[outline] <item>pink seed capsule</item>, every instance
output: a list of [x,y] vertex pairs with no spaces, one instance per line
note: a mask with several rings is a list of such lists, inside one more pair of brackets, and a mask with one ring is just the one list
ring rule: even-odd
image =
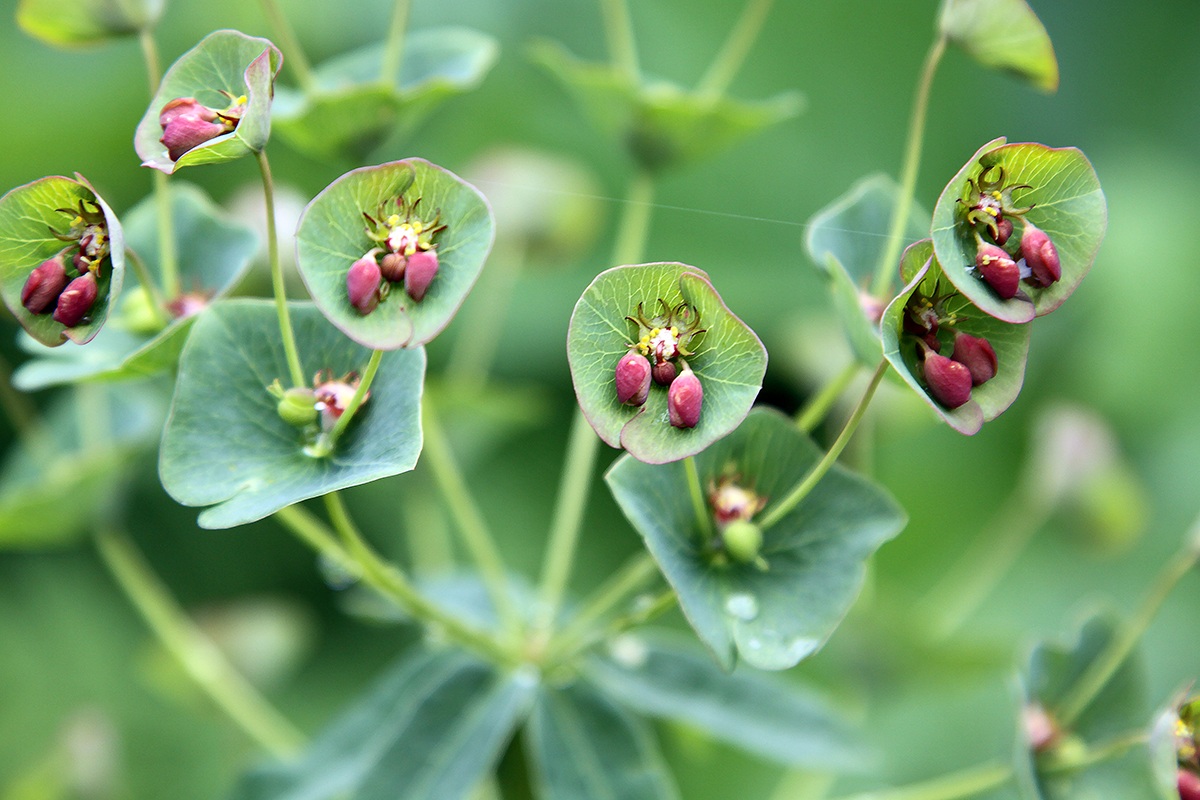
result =
[[1002,299],[1011,299],[1018,291],[1020,279],[1020,271],[1016,263],[1001,247],[980,242],[976,260],[976,267],[985,280]]
[[1013,222],[1008,218],[1001,216],[996,222],[996,232],[994,238],[997,245],[1003,246],[1012,234],[1014,229]]
[[667,361],[661,361],[653,365],[652,370],[652,375],[655,382],[661,386],[669,386],[674,381],[676,374],[676,368],[673,362]]
[[955,409],[969,401],[972,385],[972,376],[970,370],[964,365],[944,356],[931,352],[927,352],[924,359],[925,382],[933,398],[949,409]]
[[971,375],[973,385],[977,386],[986,382],[995,376],[998,366],[997,357],[993,347],[987,339],[962,333],[958,333],[955,338],[952,360],[967,367]]
[[361,314],[366,315],[372,312],[376,307],[379,301],[378,291],[381,281],[381,272],[373,256],[366,256],[354,262],[347,274],[347,289],[350,302]]
[[398,282],[403,280],[407,261],[406,257],[400,253],[388,252],[381,258],[380,267],[383,278],[391,282]]
[[22,290],[21,299],[22,305],[32,314],[43,314],[56,301],[68,283],[66,272],[60,260],[56,257],[45,261],[31,272]]
[[651,377],[651,367],[647,358],[631,350],[624,355],[618,363],[615,372],[615,379],[617,398],[620,403],[635,406],[640,406],[644,404],[648,396]]
[[1181,800],[1200,800],[1200,778],[1196,774],[1181,768],[1177,774],[1177,786]]
[[670,424],[678,428],[694,428],[699,422],[703,398],[703,390],[699,379],[690,368],[685,368],[673,381],[668,391],[668,408]]
[[159,121],[161,127],[165,128],[176,119],[183,117],[190,117],[209,122],[215,121],[217,117],[216,112],[200,103],[193,97],[182,97],[171,100],[161,108]]
[[98,293],[98,287],[94,273],[90,272],[71,281],[59,296],[53,319],[67,327],[74,327],[82,321],[95,303]]
[[404,274],[405,291],[416,301],[422,300],[426,293],[438,270],[438,258],[435,250],[418,250],[407,258]]
[[1043,231],[1027,223],[1021,239],[1021,253],[1031,271],[1029,281],[1035,285],[1044,288],[1061,279],[1061,263],[1055,246],[1049,236]]
[[198,117],[187,115],[179,115],[166,125],[160,143],[167,148],[170,159],[176,161],[189,151],[228,131],[223,124],[206,121]]

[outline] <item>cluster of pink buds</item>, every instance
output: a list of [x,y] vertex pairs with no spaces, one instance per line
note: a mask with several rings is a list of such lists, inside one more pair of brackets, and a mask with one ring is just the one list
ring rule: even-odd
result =
[[[321,431],[327,432],[333,428],[346,410],[360,384],[358,373],[351,372],[340,378],[334,378],[331,370],[321,370],[314,376],[313,387],[295,387],[285,390],[278,380],[266,388],[278,400],[277,411],[280,417],[293,426],[303,428],[319,423]],[[367,392],[362,399],[360,407],[369,400],[371,392]]]
[[80,200],[76,209],[56,209],[72,218],[67,232],[50,231],[60,241],[69,243],[68,247],[53,257],[43,262],[31,272],[22,289],[21,301],[26,310],[35,315],[53,312],[54,320],[67,327],[74,327],[85,321],[97,298],[99,289],[97,281],[104,259],[111,253],[106,222],[102,211],[98,205]]
[[[1036,288],[1046,288],[1061,279],[1061,263],[1055,246],[1048,235],[1028,221],[1024,216],[1035,206],[1015,207],[1011,193],[1018,189],[1032,189],[1028,184],[1004,185],[1005,172],[1003,167],[994,165],[985,169],[977,179],[968,179],[968,198],[958,201],[966,206],[966,222],[974,230],[977,252],[974,269],[1001,299],[1011,299],[1019,292],[1021,280]],[[1018,246],[1014,248],[1010,244],[1014,229],[1014,220],[1020,220],[1022,228]]]
[[230,101],[229,106],[219,111],[201,104],[193,97],[175,98],[164,105],[160,112],[159,121],[163,131],[160,141],[167,150],[171,161],[177,161],[186,153],[210,140],[234,130],[244,114],[247,103],[247,96],[235,97],[223,91]]
[[687,363],[686,358],[694,356],[695,339],[706,331],[700,327],[700,317],[688,303],[683,302],[672,308],[660,297],[658,304],[661,313],[653,318],[646,318],[643,304],[639,304],[636,316],[625,317],[639,327],[637,339],[615,367],[615,380],[618,402],[639,407],[646,402],[652,383],[668,389],[668,412],[671,425],[678,428],[693,428],[698,424],[703,401],[703,388],[698,377]]
[[760,554],[763,540],[762,529],[752,520],[765,507],[767,499],[743,484],[741,476],[727,468],[719,481],[709,483],[707,497],[717,535],[714,550],[740,563],[751,563],[765,569],[767,564]]
[[392,284],[403,282],[405,291],[413,301],[419,302],[424,298],[438,271],[439,264],[434,237],[447,227],[440,223],[440,212],[436,212],[431,220],[424,220],[418,215],[419,197],[409,205],[402,196],[394,201],[400,213],[389,213],[391,203],[383,204],[375,215],[363,214],[367,222],[366,233],[369,239],[377,244],[351,265],[346,278],[349,302],[363,315],[371,313],[390,293]]
[[[997,374],[998,360],[993,347],[987,339],[962,332],[954,327],[964,319],[961,315],[961,295],[954,289],[942,295],[939,282],[931,298],[918,291],[914,292],[907,303],[903,320],[903,331],[915,339],[924,382],[931,396],[948,409],[957,408],[969,401],[972,389],[992,379]],[[949,357],[941,355],[942,340],[938,332],[949,332],[953,337],[953,350]]]

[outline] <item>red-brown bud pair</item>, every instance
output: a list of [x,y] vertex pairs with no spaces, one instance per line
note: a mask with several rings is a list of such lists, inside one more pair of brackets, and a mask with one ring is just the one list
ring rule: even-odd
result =
[[957,408],[969,401],[972,388],[991,380],[997,372],[998,364],[994,349],[986,339],[959,332],[955,335],[954,350],[951,357],[941,356],[930,348],[924,348],[924,359],[923,364],[925,380],[931,395],[940,403],[950,409]]
[[1045,288],[1061,279],[1061,263],[1055,246],[1049,236],[1043,231],[1027,222],[1020,243],[1022,256],[1030,270],[1029,281],[1036,286]]
[[32,314],[45,313],[58,298],[68,284],[68,277],[61,261],[57,257],[46,261],[31,272],[22,290],[21,299],[22,305]]

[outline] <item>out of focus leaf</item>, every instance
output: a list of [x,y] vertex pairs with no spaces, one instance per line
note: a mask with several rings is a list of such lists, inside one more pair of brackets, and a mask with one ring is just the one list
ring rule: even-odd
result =
[[1059,84],[1059,69],[1051,40],[1042,23],[1025,0],[945,0],[938,24],[944,35],[985,67],[1012,73],[1043,91],[1055,92]]
[[111,38],[135,34],[154,27],[163,11],[163,0],[19,0],[17,11],[17,23],[28,33],[51,45],[62,46],[79,46],[99,43]]

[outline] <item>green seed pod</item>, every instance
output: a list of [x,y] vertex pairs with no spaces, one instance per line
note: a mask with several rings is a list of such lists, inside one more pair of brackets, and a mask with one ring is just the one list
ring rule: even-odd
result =
[[722,531],[721,535],[725,550],[730,557],[736,561],[743,563],[751,563],[757,560],[763,541],[763,535],[760,527],[756,524],[746,520],[737,519],[729,523]]
[[296,427],[305,427],[316,422],[318,417],[318,411],[315,406],[315,398],[312,390],[300,387],[286,390],[277,405],[277,412],[282,419],[289,424]]

